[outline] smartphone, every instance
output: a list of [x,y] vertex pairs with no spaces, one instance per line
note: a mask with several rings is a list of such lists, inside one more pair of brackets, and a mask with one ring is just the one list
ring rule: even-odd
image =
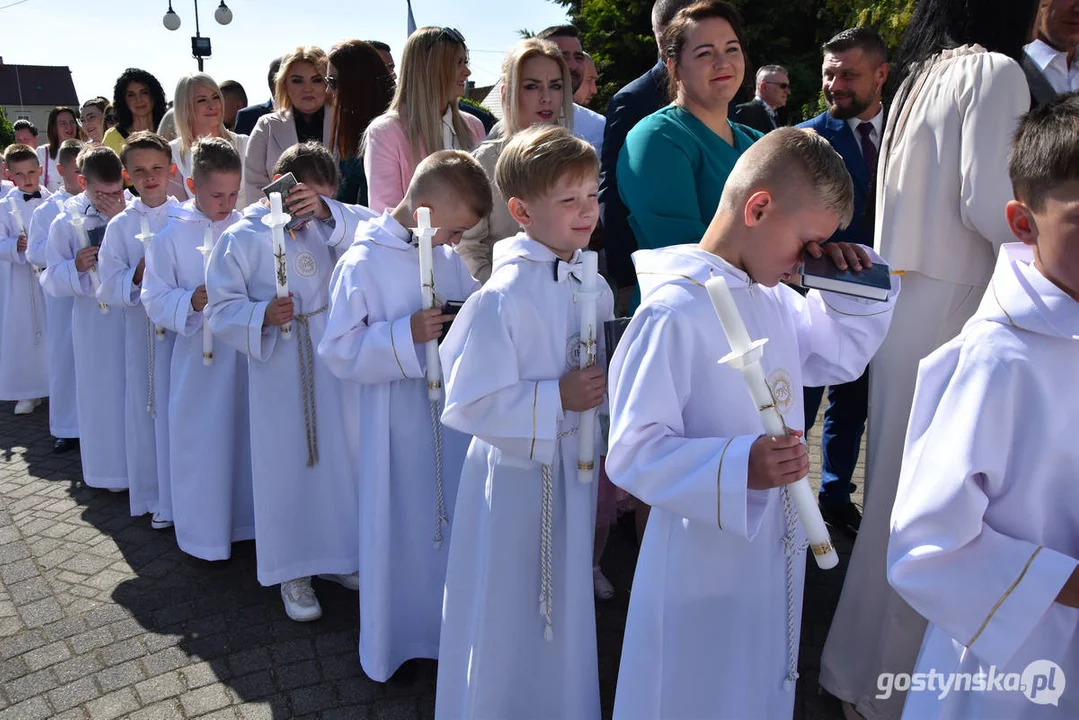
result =
[[[289,172],[263,188],[262,189],[268,200],[272,192],[280,192],[282,199],[283,208],[287,213],[287,198],[290,191],[299,183],[296,179],[293,173]],[[287,224],[286,229],[291,230],[295,230],[305,224],[307,220],[315,214],[313,210],[301,216],[293,215]]]
[[[465,303],[462,301],[446,301],[442,307],[442,314],[455,318],[458,313]],[[452,319],[443,324],[442,333],[439,339],[439,344],[443,341],[447,335],[452,324]]]

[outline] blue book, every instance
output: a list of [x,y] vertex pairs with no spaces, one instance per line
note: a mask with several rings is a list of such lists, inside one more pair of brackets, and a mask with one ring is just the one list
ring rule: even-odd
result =
[[815,259],[807,253],[803,258],[802,279],[802,286],[806,288],[840,293],[857,297],[881,301],[888,299],[891,287],[890,267],[882,262],[875,264],[858,272],[838,269],[828,255]]

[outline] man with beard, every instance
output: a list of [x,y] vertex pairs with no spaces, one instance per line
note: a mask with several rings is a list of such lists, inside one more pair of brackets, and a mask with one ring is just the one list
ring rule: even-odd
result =
[[[841,32],[823,45],[822,91],[829,110],[798,126],[815,130],[829,142],[845,162],[854,187],[854,216],[848,227],[835,233],[830,240],[873,246],[875,196],[877,161],[884,125],[884,114],[881,96],[889,71],[886,44],[873,29],[858,27]],[[825,414],[822,441],[823,466],[819,502],[824,519],[833,526],[855,535],[861,523],[861,513],[851,500],[852,480],[868,413],[868,371],[855,381],[829,388],[829,404]],[[814,423],[824,387],[806,387],[804,391],[805,425],[807,435]]]
[[[569,68],[573,93],[576,94],[583,82],[589,58],[583,49],[578,29],[570,25],[548,27],[536,35],[537,39],[548,40],[558,46]],[[574,107],[573,128],[574,134],[590,143],[598,154],[602,153],[605,117],[575,103]]]
[[1036,39],[1026,46],[1021,65],[1027,77],[1031,92],[1032,108],[1044,104],[1059,94],[1079,90],[1079,63],[1075,62],[1076,48],[1079,43],[1079,0],[1041,0],[1036,25]]

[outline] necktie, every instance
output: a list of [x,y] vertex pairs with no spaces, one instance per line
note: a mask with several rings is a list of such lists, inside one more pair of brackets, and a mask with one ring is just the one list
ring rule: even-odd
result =
[[42,196],[40,190],[32,193],[23,193],[24,202],[28,202],[32,199],[40,199]]
[[868,173],[871,186],[875,184],[877,172],[878,158],[878,151],[870,136],[873,130],[873,126],[871,122],[863,121],[857,127],[860,137],[861,149]]
[[583,269],[582,262],[568,262],[558,259],[555,264],[555,269],[554,274],[556,282],[563,283],[571,274],[579,283],[583,274]]

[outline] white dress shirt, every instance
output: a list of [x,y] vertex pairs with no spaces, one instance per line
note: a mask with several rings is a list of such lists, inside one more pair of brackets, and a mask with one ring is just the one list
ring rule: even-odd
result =
[[1039,39],[1025,46],[1026,53],[1035,63],[1055,91],[1059,93],[1066,93],[1079,90],[1079,62],[1075,62],[1069,67],[1067,57],[1068,51],[1059,51]]
[[[878,103],[878,110],[875,116],[869,120],[873,128],[869,135],[870,139],[879,151],[883,130],[883,105]],[[857,142],[858,148],[860,152],[862,151],[861,142],[861,135],[858,128],[864,121],[856,117],[851,118],[846,121],[851,129]]]

